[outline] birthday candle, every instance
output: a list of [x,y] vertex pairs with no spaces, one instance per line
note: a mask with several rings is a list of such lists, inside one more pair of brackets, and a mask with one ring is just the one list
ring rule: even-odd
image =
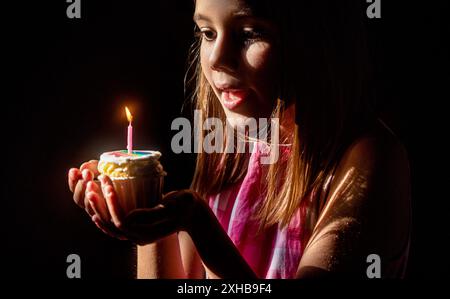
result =
[[127,146],[128,154],[132,154],[133,148],[133,130],[132,123],[133,117],[128,108],[126,107],[125,106],[125,110],[127,118],[129,122],[128,130],[127,135]]

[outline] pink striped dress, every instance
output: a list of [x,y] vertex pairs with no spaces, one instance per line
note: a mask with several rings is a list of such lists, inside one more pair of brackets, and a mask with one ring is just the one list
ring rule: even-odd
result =
[[[294,278],[302,255],[302,232],[300,222],[300,209],[295,215],[288,226],[282,229],[277,225],[256,234],[259,226],[256,219],[252,219],[252,214],[264,198],[260,183],[264,179],[260,158],[268,153],[268,146],[261,143],[257,143],[250,157],[247,173],[241,182],[231,186],[219,193],[208,197],[209,205],[221,224],[244,258],[259,278],[277,279]],[[285,157],[288,152],[287,149],[280,158]]]

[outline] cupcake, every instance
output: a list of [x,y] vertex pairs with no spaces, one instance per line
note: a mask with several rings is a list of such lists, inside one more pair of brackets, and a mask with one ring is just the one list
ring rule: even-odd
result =
[[118,201],[121,208],[126,215],[133,210],[139,208],[147,208],[154,207],[161,200],[164,177],[166,174],[159,160],[161,153],[157,151],[150,151],[138,150],[134,151],[130,154],[124,149],[119,151],[105,152],[100,157],[98,165],[98,169],[101,174],[109,176],[113,183],[118,197]]

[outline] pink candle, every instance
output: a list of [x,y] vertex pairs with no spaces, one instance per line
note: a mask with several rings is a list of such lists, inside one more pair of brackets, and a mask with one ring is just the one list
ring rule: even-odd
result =
[[133,128],[131,124],[131,122],[128,127],[127,141],[127,145],[128,153],[131,154],[133,149],[133,144],[132,140],[133,140],[132,136],[133,132]]
[[127,135],[127,146],[128,154],[132,154],[133,148],[133,133],[132,120],[133,118],[130,112],[126,106],[125,108],[127,118],[129,122],[128,130]]

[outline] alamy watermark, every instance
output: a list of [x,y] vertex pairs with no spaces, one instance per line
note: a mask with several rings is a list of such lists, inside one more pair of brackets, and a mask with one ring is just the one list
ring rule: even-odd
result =
[[66,259],[66,262],[70,265],[68,265],[66,270],[66,274],[69,279],[77,278],[81,278],[81,259],[79,255],[77,254],[69,254]]
[[367,7],[366,14],[369,19],[374,19],[374,18],[378,19],[381,18],[381,0],[366,0],[367,3],[372,3]]
[[[228,124],[224,123],[218,118],[210,118],[202,119],[202,115],[200,110],[194,110],[194,128],[192,128],[190,121],[182,116],[172,121],[171,130],[179,131],[172,137],[171,144],[172,151],[177,154],[182,153],[199,153],[203,151],[207,153],[244,153],[246,150],[253,151],[256,142],[261,142],[267,144],[268,151],[268,155],[262,155],[259,160],[263,164],[271,164],[276,163],[279,157],[279,134],[280,124],[278,118],[270,118],[270,141],[268,141],[269,121],[267,118],[261,118],[257,120],[253,118],[246,118],[237,125],[235,130]],[[202,144],[200,144],[200,139],[204,130],[208,132],[203,140]],[[194,140],[192,145],[192,135]]]
[[366,261],[369,264],[366,270],[366,274],[369,279],[377,278],[381,278],[381,259],[379,255],[377,254],[371,254],[367,256]]
[[69,19],[75,19],[73,18],[80,19],[81,17],[81,0],[66,0],[67,3],[70,3],[67,8],[66,10],[66,14]]

